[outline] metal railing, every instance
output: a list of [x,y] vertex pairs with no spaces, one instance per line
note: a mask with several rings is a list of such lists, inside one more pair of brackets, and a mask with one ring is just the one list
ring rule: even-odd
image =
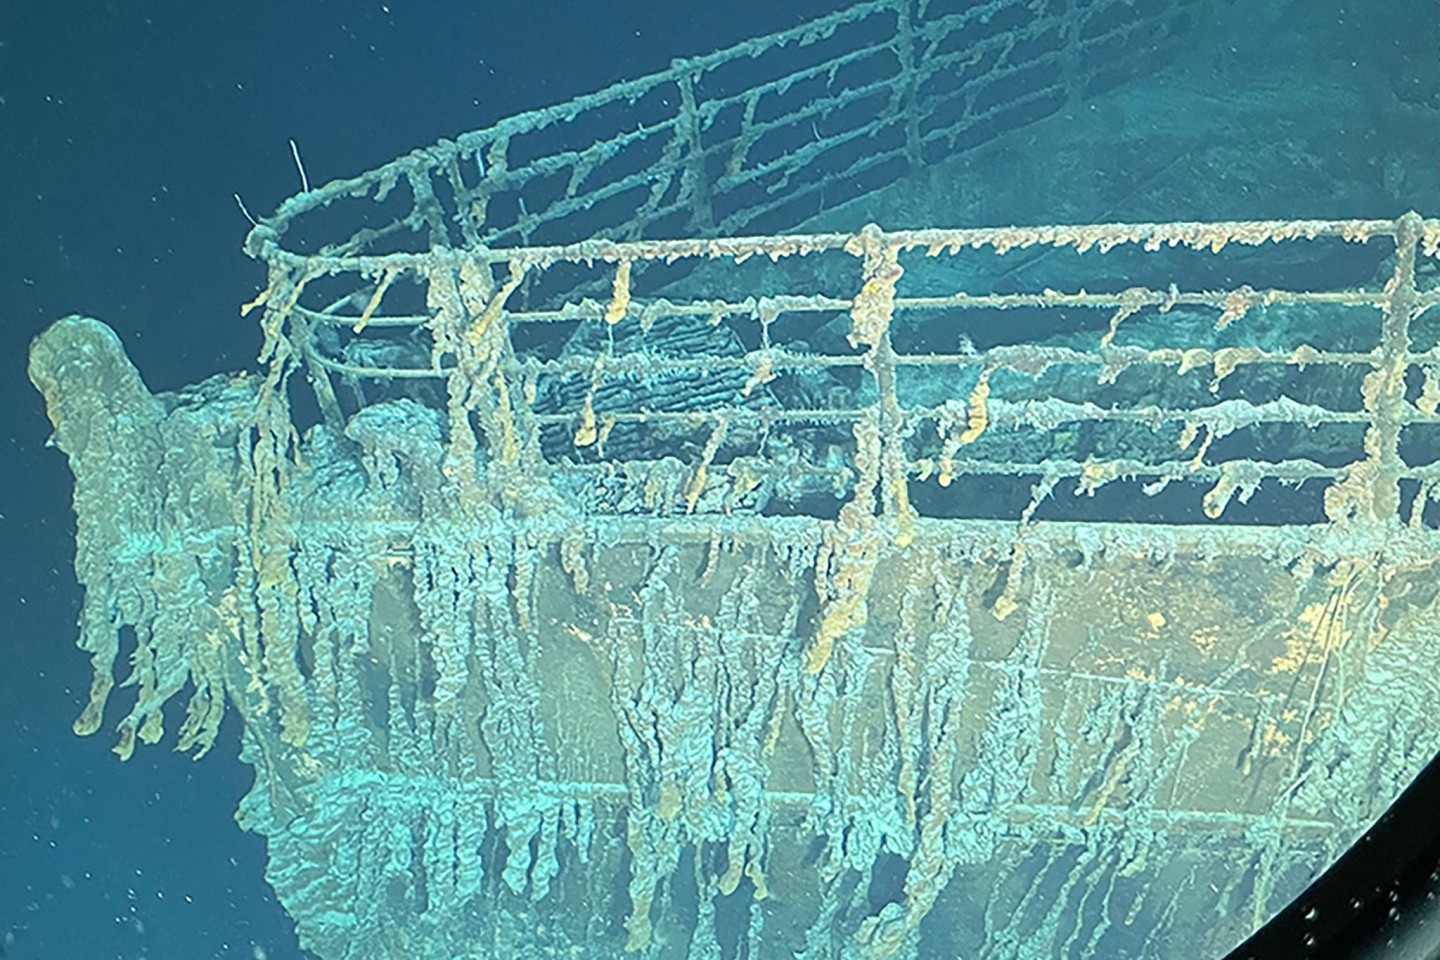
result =
[[336,181],[290,198],[250,236],[249,250],[268,261],[313,251],[347,258],[442,247],[533,246],[598,236],[620,239],[729,235],[790,230],[818,211],[878,189],[920,167],[945,159],[1169,61],[1181,36],[1216,7],[1215,0],[1133,3],[1117,0],[938,2],[931,0],[869,0],[789,30],[746,41],[712,54],[675,60],[667,70],[512,118],[420,150],[352,179]]
[[[1432,326],[1415,322],[1440,296],[1415,278],[1417,257],[1435,256],[1440,224],[1411,214],[1398,220],[1159,224],[909,231],[630,242],[595,240],[564,246],[276,259],[277,274],[290,292],[281,312],[332,416],[381,396],[417,395],[411,381],[432,379],[431,405],[448,409],[450,435],[473,431],[497,468],[518,463],[535,476],[578,476],[590,509],[673,514],[744,509],[830,517],[866,483],[861,460],[875,465],[877,511],[905,523],[917,517],[1066,518],[1064,506],[1123,491],[1089,519],[1189,522],[1230,517],[1259,490],[1292,502],[1281,514],[1305,523],[1397,516],[1420,525],[1440,478],[1434,454],[1440,359]],[[1069,249],[1091,258],[1169,254],[1146,284],[1105,291],[1021,287],[1001,294],[942,287],[974,272],[977,258],[1033,248]],[[1196,264],[1235,246],[1328,244],[1349,245],[1375,265],[1377,282],[1346,290],[1310,290],[1264,284],[1265,266],[1250,264],[1252,282],[1216,290],[1187,285]],[[369,285],[318,310],[299,306],[302,288],[335,279]],[[406,288],[428,308],[408,315],[384,312],[386,300]],[[1029,329],[1071,330],[1041,343],[1005,333],[1021,317]],[[616,484],[650,492],[638,499],[616,491]]]

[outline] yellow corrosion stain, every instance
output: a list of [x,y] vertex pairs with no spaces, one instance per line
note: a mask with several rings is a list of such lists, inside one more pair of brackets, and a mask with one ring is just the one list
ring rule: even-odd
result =
[[1213,626],[1193,631],[1190,638],[1192,643],[1202,652],[1207,654],[1211,652],[1220,639],[1219,629]]
[[660,784],[656,815],[663,821],[673,820],[680,812],[682,803],[679,785],[674,780],[666,780]]
[[986,368],[981,373],[975,386],[967,399],[967,424],[959,439],[961,444],[971,444],[982,435],[988,425],[988,408],[987,403],[990,392],[989,379],[991,370]]

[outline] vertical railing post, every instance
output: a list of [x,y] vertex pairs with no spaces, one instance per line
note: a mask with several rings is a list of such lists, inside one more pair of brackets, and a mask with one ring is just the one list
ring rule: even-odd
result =
[[694,76],[681,69],[683,61],[672,61],[671,68],[678,73],[676,81],[680,97],[680,106],[677,121],[683,136],[688,137],[688,151],[685,161],[686,168],[682,174],[682,192],[689,195],[693,225],[697,233],[706,237],[714,235],[714,213],[709,186],[711,178],[706,175],[700,117],[694,86]]
[[1416,255],[1423,221],[1418,214],[1411,212],[1399,218],[1395,228],[1396,258],[1394,271],[1384,290],[1381,336],[1375,370],[1366,376],[1365,405],[1372,418],[1365,442],[1367,453],[1378,461],[1373,498],[1375,520],[1383,522],[1399,517],[1399,478],[1405,466],[1399,451],[1400,434],[1406,418],[1406,378],[1410,348],[1410,322],[1417,306],[1418,294],[1415,284]]
[[920,38],[912,11],[913,0],[896,0],[896,28],[895,47],[901,70],[899,81],[898,105],[904,118],[905,130],[906,157],[911,173],[918,173],[923,166],[922,145],[920,137],[916,99],[919,82],[917,48]]

